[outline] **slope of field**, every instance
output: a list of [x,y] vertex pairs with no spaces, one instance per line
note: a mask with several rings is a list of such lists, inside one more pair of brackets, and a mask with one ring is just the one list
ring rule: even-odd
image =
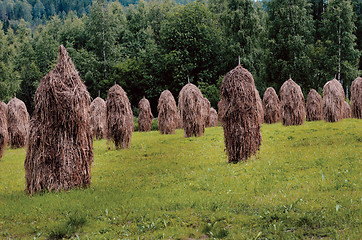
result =
[[95,159],[92,169],[92,185],[87,189],[56,193],[39,194],[31,197],[26,195],[23,163],[25,158],[25,150],[7,150],[4,157],[0,162],[0,239],[59,239],[63,238],[86,239],[197,239],[204,238],[247,239],[359,239],[361,235],[361,192],[362,120],[346,119],[337,123],[313,122],[298,126],[284,127],[280,124],[262,125],[263,142],[260,153],[246,163],[228,164],[224,149],[222,127],[206,129],[205,137],[184,139],[182,130],[177,130],[175,135],[161,135],[155,131],[147,133],[134,132],[132,147],[126,150],[116,150],[104,140],[94,142]]

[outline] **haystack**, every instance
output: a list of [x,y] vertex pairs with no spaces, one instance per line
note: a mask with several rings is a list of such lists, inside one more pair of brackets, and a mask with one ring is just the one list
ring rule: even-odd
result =
[[182,129],[183,128],[183,124],[180,114],[180,110],[178,110],[177,113],[177,124],[176,128],[178,129]]
[[169,90],[164,90],[159,97],[157,109],[158,111],[158,125],[159,131],[163,134],[174,134],[177,126],[178,120],[178,115],[176,103],[174,98],[172,94]]
[[339,81],[338,82],[335,78],[325,84],[323,88],[323,117],[326,122],[336,122],[340,121],[343,117],[344,113],[344,102],[345,96],[343,88]]
[[300,86],[295,83],[291,78],[283,84],[280,90],[281,112],[281,117],[283,125],[287,126],[292,125],[301,125],[304,123],[306,115],[305,104],[305,100],[302,92]]
[[195,136],[198,137],[204,134],[205,129],[205,125],[209,108],[206,111],[207,104],[200,90],[196,86],[191,83],[187,83],[180,91],[178,101],[178,105],[180,110],[180,114],[183,124],[184,132],[184,136],[187,137]]
[[344,105],[343,118],[351,118],[352,114],[352,112],[350,106],[347,101],[344,101]]
[[202,115],[205,122],[205,127],[210,127],[210,108],[211,106],[209,100],[206,98],[202,99],[204,100],[202,106]]
[[255,87],[256,102],[257,110],[259,121],[261,123],[265,122],[264,121],[264,112],[263,105],[258,91]]
[[29,137],[29,142],[25,162],[26,180],[27,192],[30,194],[41,191],[56,191],[89,186],[91,178],[91,166],[93,159],[93,145],[91,131],[90,132],[89,114],[90,96],[75,67],[65,48],[61,45],[59,48],[57,64],[46,76],[42,78],[34,97],[35,107],[30,124]]
[[352,82],[351,87],[351,105],[352,117],[360,119],[362,119],[362,78],[360,77],[358,77]]
[[306,120],[309,121],[317,121],[322,120],[322,98],[318,92],[316,90],[312,89],[311,89],[309,93],[308,92],[306,107]]
[[140,100],[140,101],[138,105],[139,109],[138,123],[139,125],[139,131],[146,132],[151,131],[151,127],[153,118],[153,113],[152,115],[150,104],[148,100],[144,97]]
[[98,139],[105,139],[107,135],[107,123],[106,118],[107,120],[106,111],[106,103],[102,98],[98,97],[97,98],[93,100],[90,106],[90,122],[91,130],[93,138]]
[[218,126],[218,116],[217,112],[214,108],[210,108],[210,120],[209,125],[210,127],[214,127]]
[[271,87],[268,87],[265,92],[263,97],[263,101],[264,119],[265,123],[270,124],[280,121],[280,102],[275,90]]
[[7,105],[4,103],[0,101],[0,161],[1,159],[8,142],[8,135],[7,116]]
[[134,126],[133,118],[133,114],[129,100],[125,91],[117,83],[114,86],[110,88],[107,98],[106,104],[107,114],[107,136],[109,140],[114,141],[116,148],[122,148],[122,149],[130,147],[131,139]]
[[258,115],[256,95],[254,80],[251,73],[240,65],[237,66],[237,67],[226,74],[221,85],[220,90],[219,114],[220,119],[224,130],[224,139],[227,153],[229,158],[229,162],[236,163],[240,161],[245,161],[259,150],[262,139],[260,130],[261,124]]
[[7,117],[8,131],[10,144],[12,148],[20,148],[25,146],[27,142],[27,138],[29,125],[29,115],[25,106],[24,102],[15,97],[11,100],[9,102],[7,106],[8,108]]
[[0,108],[7,117],[7,113],[8,109],[7,104],[1,101],[0,102]]

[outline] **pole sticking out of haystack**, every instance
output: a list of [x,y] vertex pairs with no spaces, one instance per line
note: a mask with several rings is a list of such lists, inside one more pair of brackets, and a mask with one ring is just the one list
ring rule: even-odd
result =
[[139,131],[144,132],[146,132],[151,131],[151,127],[153,118],[153,113],[152,115],[150,104],[148,100],[144,97],[140,100],[140,101],[138,105],[139,109],[138,123],[139,127]]
[[133,114],[129,100],[125,91],[117,83],[114,86],[110,88],[108,94],[106,103],[107,115],[107,123],[108,139],[114,142],[117,149],[120,148],[122,149],[130,147],[133,129],[134,127]]
[[347,101],[344,101],[344,105],[343,118],[351,118],[352,114],[350,106]]
[[291,78],[283,84],[280,90],[281,112],[281,117],[283,125],[287,126],[292,125],[301,125],[304,123],[306,115],[305,104],[305,100],[302,92],[300,86],[295,83]]
[[344,113],[344,106],[345,96],[343,88],[341,84],[338,80],[334,79],[330,81],[329,81],[324,85],[323,90],[323,117],[326,122],[336,122],[340,121],[343,117]]
[[309,121],[317,121],[322,120],[322,98],[318,92],[316,90],[312,89],[311,89],[309,93],[308,92],[306,107],[306,120]]
[[91,165],[93,161],[93,140],[90,129],[89,117],[90,96],[74,65],[65,48],[61,45],[58,52],[58,59],[55,68],[48,73],[40,82],[34,98],[35,108],[30,124],[28,148],[24,165],[26,173],[26,188],[28,193],[31,194],[42,191],[57,191],[89,186],[91,179]]
[[92,102],[90,106],[90,122],[91,130],[93,138],[98,139],[105,139],[107,135],[107,124],[106,103],[102,98],[98,97],[97,96]]
[[169,90],[164,90],[159,97],[157,109],[158,111],[158,127],[161,134],[174,134],[178,123],[178,115],[176,103],[174,98],[172,94]]
[[210,108],[210,121],[209,126],[212,127],[217,127],[218,125],[218,116],[217,112],[214,108]]
[[20,148],[25,146],[27,142],[27,138],[29,125],[29,120],[30,118],[26,106],[23,101],[15,97],[10,100],[7,106],[8,109],[7,116],[8,131],[11,148]]
[[264,122],[268,124],[272,124],[277,122],[280,121],[280,102],[278,96],[276,92],[273,87],[268,87],[265,92],[263,98]]
[[258,116],[258,112],[256,102],[256,94],[254,80],[251,73],[240,65],[238,66],[226,74],[222,82],[220,89],[219,115],[224,131],[224,138],[226,149],[229,159],[229,163],[236,163],[240,161],[245,161],[259,150],[262,139],[260,130],[261,126],[261,123]]
[[264,121],[264,112],[263,105],[258,91],[255,87],[256,102],[257,110],[259,121],[261,123],[265,122]]
[[2,157],[7,145],[8,141],[8,135],[7,116],[7,105],[4,103],[0,101],[0,161]]
[[178,102],[178,106],[180,111],[180,116],[183,122],[184,134],[185,137],[189,137],[194,136],[198,137],[204,134],[205,128],[205,124],[209,107],[206,111],[205,106],[206,108],[207,104],[200,90],[192,83],[187,83],[181,90],[179,94]]
[[351,87],[351,105],[352,117],[359,119],[362,119],[362,78],[360,77],[358,77],[352,82]]

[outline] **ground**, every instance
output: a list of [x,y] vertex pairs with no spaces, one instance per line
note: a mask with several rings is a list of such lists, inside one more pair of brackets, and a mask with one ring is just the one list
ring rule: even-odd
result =
[[221,127],[207,128],[204,137],[184,139],[182,130],[177,130],[175,135],[162,135],[156,131],[146,133],[134,132],[130,149],[118,150],[104,140],[94,142],[95,159],[92,168],[92,182],[89,188],[56,193],[46,193],[29,196],[25,193],[24,162],[26,149],[8,150],[0,161],[0,239],[59,239],[63,238],[86,239],[221,239],[361,239],[361,192],[362,120],[345,119],[338,123],[308,122],[301,126],[284,127],[280,124],[262,125],[263,140],[260,152],[245,163],[228,164],[223,141],[223,131]]

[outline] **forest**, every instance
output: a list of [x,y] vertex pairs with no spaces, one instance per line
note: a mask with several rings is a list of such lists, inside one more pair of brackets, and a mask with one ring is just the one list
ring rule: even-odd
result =
[[153,0],[147,1],[127,0],[113,1],[95,0],[59,0],[55,1],[43,0],[2,0],[0,6],[0,100],[6,102],[15,96],[24,101],[31,115],[33,108],[33,96],[41,79],[56,65],[58,47],[62,44],[66,47],[90,93],[93,98],[100,96],[105,99],[109,88],[117,82],[126,91],[136,114],[138,101],[144,96],[150,100],[153,112],[157,116],[156,107],[158,98],[163,90],[169,89],[176,98],[181,88],[189,81],[197,85],[215,109],[219,100],[219,88],[223,76],[238,64],[239,56],[241,64],[251,72],[261,96],[267,87],[272,86],[278,91],[283,82],[291,78],[301,86],[305,95],[312,88],[320,92],[326,82],[334,78],[341,82],[348,98],[348,89],[352,81],[361,74],[362,64],[361,58],[362,44],[362,0],[275,0],[265,1],[239,0],[211,0],[197,1]]

